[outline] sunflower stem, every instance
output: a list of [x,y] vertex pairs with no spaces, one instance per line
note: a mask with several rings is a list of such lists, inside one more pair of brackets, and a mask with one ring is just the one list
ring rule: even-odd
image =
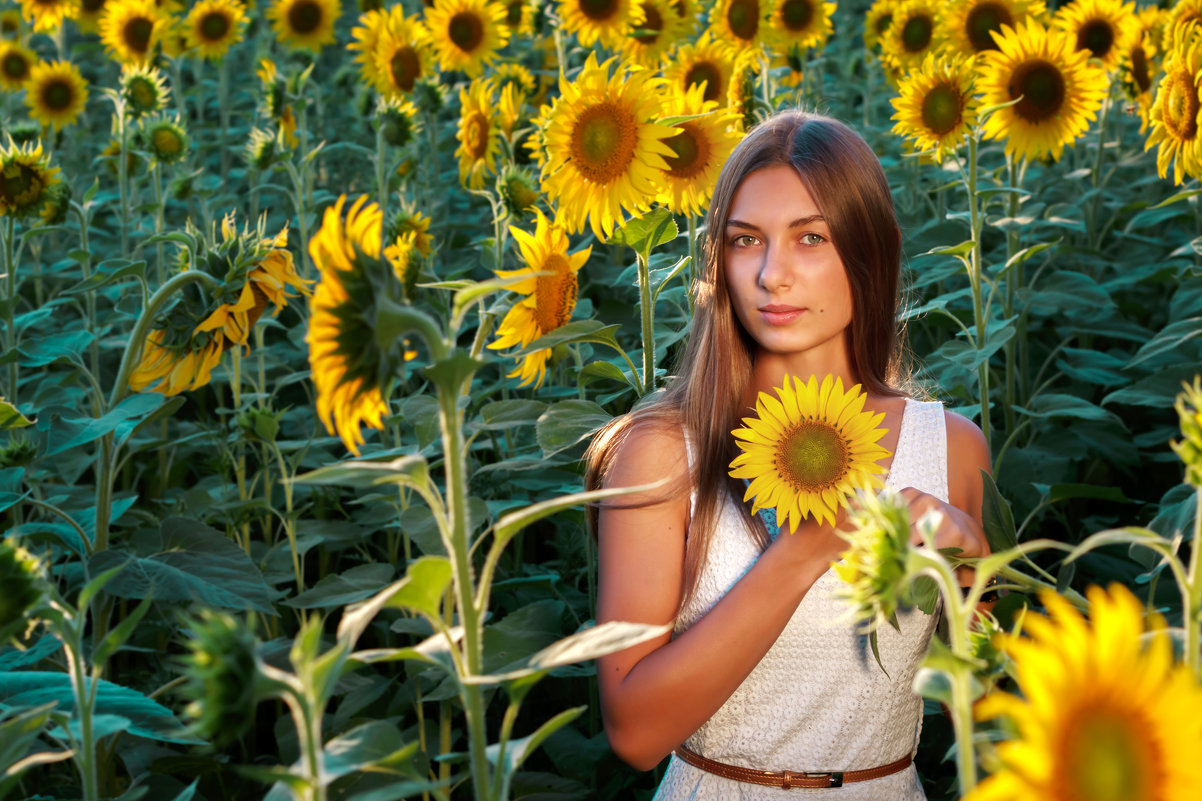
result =
[[[160,163],[156,160],[151,168],[153,174],[155,194],[155,234],[158,235],[162,233],[164,221],[164,207],[162,183],[162,168]],[[165,279],[166,271],[164,261],[164,245],[161,241],[156,244],[156,263],[158,282],[161,287]]]
[[649,272],[649,262],[641,254],[637,254],[636,259],[638,270],[643,356],[643,395],[654,391],[655,383],[654,311]]
[[[1005,343],[1004,348],[1006,366],[1005,377],[1005,424],[1007,433],[1014,431],[1015,424],[1016,380],[1018,366],[1016,359],[1016,344],[1021,335],[1017,335]],[[1007,215],[1012,222],[1006,232],[1007,262],[1019,251],[1019,233],[1014,221],[1018,214],[1019,200],[1017,192],[1010,192],[1007,197]],[[1015,273],[1018,265],[1011,268],[1006,277],[1006,287],[1004,315],[1007,319],[1013,314],[1016,294],[1016,286]],[[1006,154],[1008,186],[1015,189],[1017,176],[1015,160],[1013,154]],[[1020,328],[1026,320],[1019,320]]]
[[[981,235],[982,217],[979,198],[977,193],[979,132],[969,137],[969,161],[967,194],[969,203],[972,240],[972,247],[970,255],[969,272],[977,337],[976,348],[983,349],[986,343],[987,330],[981,289],[982,251]],[[986,441],[987,449],[991,447],[992,434],[990,422],[990,377],[988,360],[984,360],[978,367],[981,415],[980,425]]]
[[[17,337],[15,325],[16,289],[16,268],[15,243],[16,238],[15,223],[15,216],[10,214],[7,218],[3,247],[5,256],[3,265],[5,273],[5,318],[7,342],[7,350],[11,351],[17,347]],[[16,408],[18,401],[18,365],[15,359],[9,363],[7,388],[9,402]]]
[[376,128],[376,150],[375,167],[377,187],[378,203],[385,230],[388,228],[388,190],[385,173],[386,146],[383,121],[377,111]]
[[121,250],[123,258],[129,258],[128,228],[129,215],[128,202],[129,189],[128,162],[128,134],[124,100],[118,96],[113,99],[118,123],[118,140],[119,144],[118,163],[119,202],[121,219],[120,226]]
[[1196,677],[1202,677],[1199,652],[1202,647],[1202,576],[1199,576],[1202,548],[1202,485],[1195,488],[1196,503],[1190,561],[1188,572],[1188,605],[1186,609],[1184,622],[1186,630],[1185,657],[1186,663]]
[[1090,247],[1096,248],[1100,246],[1098,219],[1101,203],[1100,178],[1105,148],[1105,137],[1110,108],[1112,103],[1109,90],[1107,94],[1103,99],[1102,107],[1099,116],[1098,143],[1091,175],[1091,183],[1094,194],[1089,207],[1087,221],[1087,241]]
[[223,185],[228,185],[228,176],[230,167],[231,149],[226,141],[229,127],[229,110],[228,106],[229,82],[227,59],[220,58],[217,65],[218,73],[217,100],[218,104],[219,126],[220,168]]

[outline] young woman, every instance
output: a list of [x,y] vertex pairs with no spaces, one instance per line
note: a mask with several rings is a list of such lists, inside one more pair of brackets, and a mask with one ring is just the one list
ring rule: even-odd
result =
[[916,608],[898,614],[900,631],[884,625],[878,632],[881,670],[838,593],[840,582],[831,567],[847,548],[836,527],[809,518],[792,533],[772,534],[742,501],[745,485],[728,477],[729,464],[738,451],[731,432],[753,413],[757,394],[783,385],[785,377],[841,377],[845,388],[860,383],[868,395],[866,409],[884,413],[882,445],[892,453],[886,484],[902,492],[916,520],[931,508],[943,513],[936,543],[976,557],[988,549],[980,522],[982,469],[989,469],[989,455],[980,429],[938,404],[913,400],[900,389],[898,306],[901,241],[889,188],[878,160],[859,134],[831,118],[795,111],[778,115],[752,130],[731,155],[717,183],[706,225],[705,259],[693,327],[675,379],[662,395],[612,424],[597,437],[589,453],[589,484],[631,488],[667,480],[668,489],[635,494],[596,510],[601,575],[596,619],[673,625],[674,632],[600,660],[598,666],[603,716],[611,747],[625,762],[645,771],[674,753],[656,799],[767,799],[798,787],[837,787],[838,799],[923,799],[913,759],[923,706],[910,687],[936,621]]

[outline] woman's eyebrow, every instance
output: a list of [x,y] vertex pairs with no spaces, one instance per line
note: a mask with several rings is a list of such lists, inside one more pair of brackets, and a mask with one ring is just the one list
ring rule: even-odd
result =
[[[820,214],[816,214],[798,218],[790,222],[788,226],[789,229],[810,225],[816,222],[821,222],[826,223],[824,217]],[[728,218],[727,223],[727,228],[736,227],[759,231],[759,227],[751,223],[732,218]]]

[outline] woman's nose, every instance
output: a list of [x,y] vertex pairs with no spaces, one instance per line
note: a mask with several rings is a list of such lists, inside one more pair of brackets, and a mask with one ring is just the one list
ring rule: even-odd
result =
[[770,245],[765,250],[759,274],[759,286],[766,291],[774,293],[780,290],[789,288],[793,282],[793,277],[791,267],[778,246]]

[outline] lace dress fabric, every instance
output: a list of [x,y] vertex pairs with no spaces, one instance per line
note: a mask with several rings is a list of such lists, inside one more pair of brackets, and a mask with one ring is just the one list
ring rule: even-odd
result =
[[[879,654],[888,675],[877,665],[866,635],[859,634],[848,604],[837,596],[841,581],[831,568],[815,582],[768,653],[721,708],[686,741],[687,748],[712,760],[762,770],[805,772],[858,770],[884,765],[915,752],[921,727],[922,701],[910,688],[937,620],[915,608],[898,612],[900,632],[885,624],[878,631]],[[813,795],[843,801],[923,801],[925,797],[914,766],[882,778],[825,789],[783,789],[738,782],[703,771],[673,756],[654,801],[755,801]],[[894,489],[913,486],[947,502],[946,437],[942,404],[907,400],[895,455],[885,484]],[[734,500],[728,500],[720,515],[696,594],[675,623],[678,634],[706,613],[752,565],[760,551],[739,520]]]

